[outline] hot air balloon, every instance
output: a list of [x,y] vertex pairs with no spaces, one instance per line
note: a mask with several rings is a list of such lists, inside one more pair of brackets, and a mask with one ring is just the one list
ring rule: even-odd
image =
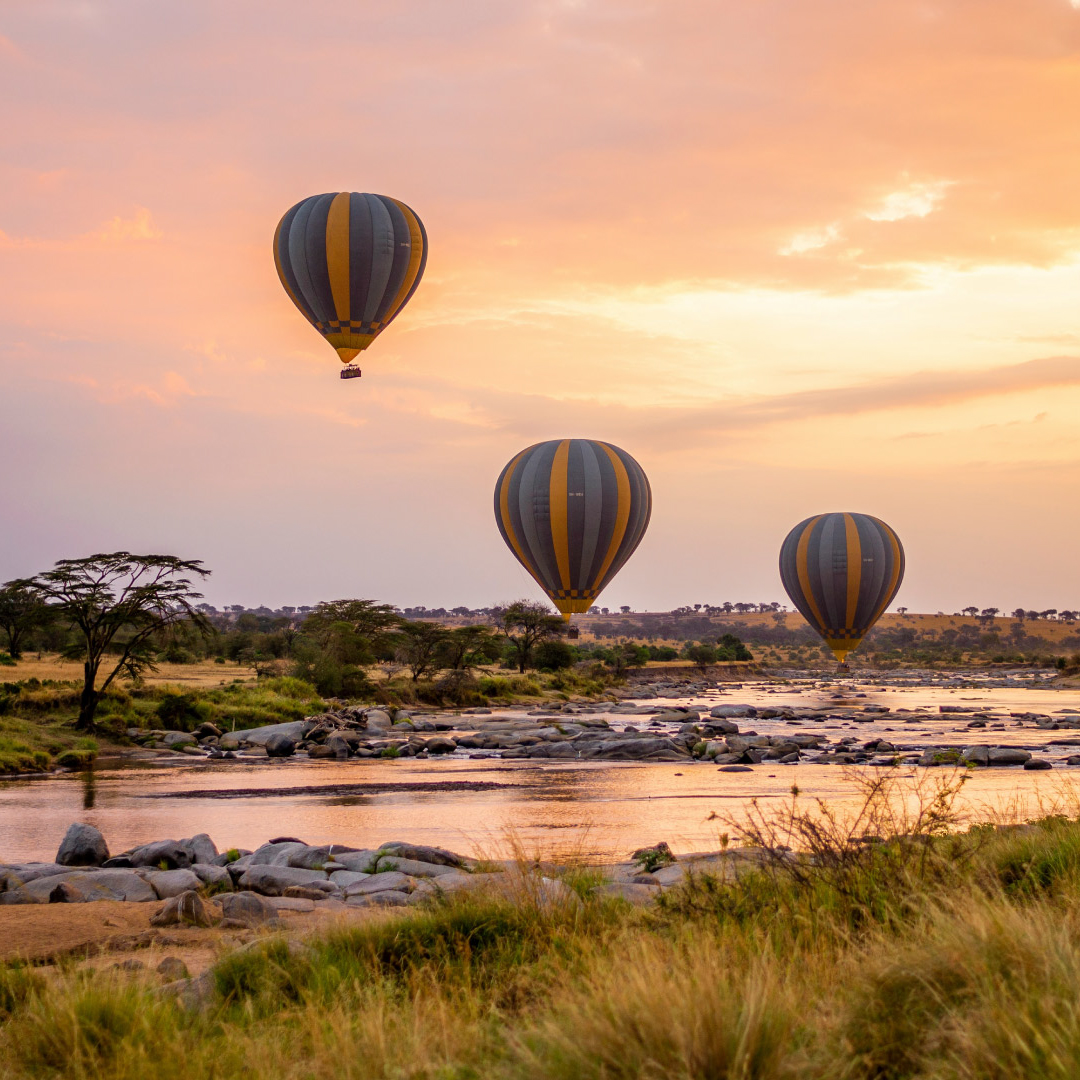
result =
[[608,443],[584,439],[564,439],[541,442],[518,453],[502,470],[494,491],[495,516],[500,532],[513,553],[568,621],[573,613],[585,613],[639,545],[651,516],[651,489],[643,469],[628,453]]
[[841,663],[855,649],[898,592],[906,565],[903,548],[895,532],[879,519],[860,513],[827,513],[806,519],[789,532],[780,551],[780,573],[783,585],[796,608],[819,633]]
[[310,196],[292,207],[279,222],[274,239],[275,264],[283,287],[302,314],[334,348],[345,366],[341,378],[357,378],[362,373],[349,362],[374,341],[414,294],[423,274],[427,255],[427,234],[418,216],[402,202],[382,195],[341,192]]

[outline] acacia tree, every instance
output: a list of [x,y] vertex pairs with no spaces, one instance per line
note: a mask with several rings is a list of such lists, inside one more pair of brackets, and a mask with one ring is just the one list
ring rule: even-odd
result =
[[21,656],[21,644],[26,634],[44,623],[48,613],[40,590],[19,582],[9,582],[0,588],[0,626],[8,637],[8,654],[17,661]]
[[485,663],[490,663],[498,659],[501,651],[491,629],[482,625],[470,625],[449,630],[440,646],[438,659],[443,667],[456,671],[466,672]]
[[527,600],[519,600],[495,611],[498,628],[512,645],[519,672],[524,675],[535,646],[541,642],[562,636],[565,631],[565,625],[561,617],[552,615],[545,605]]
[[440,649],[448,635],[448,631],[440,624],[426,620],[412,621],[403,620],[394,636],[395,658],[409,667],[413,683],[436,666]]
[[204,615],[192,606],[202,595],[193,589],[190,575],[209,576],[199,560],[184,560],[171,556],[119,552],[57,562],[53,570],[9,584],[39,591],[51,615],[68,624],[76,636],[63,655],[83,662],[83,685],[76,728],[93,731],[96,709],[112,682],[121,674],[137,680],[146,670],[153,670],[153,645],[156,637],[181,623],[188,623],[205,635],[212,629]]
[[363,658],[353,660],[357,663],[369,663],[373,661],[375,652],[390,643],[392,632],[402,621],[391,606],[361,599],[342,599],[319,603],[303,624],[304,632],[314,638],[324,650],[332,649],[345,638],[354,651],[358,648],[367,653]]

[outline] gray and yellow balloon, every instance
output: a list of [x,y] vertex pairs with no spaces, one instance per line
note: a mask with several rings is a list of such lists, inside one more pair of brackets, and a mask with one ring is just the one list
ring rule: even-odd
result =
[[293,206],[278,223],[273,245],[276,268],[283,287],[297,308],[336,351],[345,365],[373,342],[406,305],[420,283],[427,260],[427,236],[420,218],[403,202],[384,196],[349,191],[310,196]]
[[641,542],[651,517],[651,489],[643,469],[627,452],[606,442],[583,439],[566,439],[541,442],[518,453],[502,470],[494,491],[495,518],[505,543],[568,621],[572,614],[586,612]]
[[808,518],[792,529],[784,541],[780,553],[780,574],[784,587],[796,608],[818,632],[841,663],[856,647],[894,598],[902,582],[905,566],[904,550],[894,530],[879,519],[860,513],[829,513]]

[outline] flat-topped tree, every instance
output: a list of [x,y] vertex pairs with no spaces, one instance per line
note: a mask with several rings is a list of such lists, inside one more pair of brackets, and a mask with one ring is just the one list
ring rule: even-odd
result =
[[395,658],[409,667],[414,683],[438,666],[439,653],[449,634],[448,630],[438,623],[422,620],[416,621],[402,620],[394,636]]
[[187,621],[203,634],[210,633],[210,623],[193,605],[203,595],[193,589],[190,575],[205,578],[209,573],[199,560],[186,560],[164,555],[134,555],[125,551],[57,562],[52,570],[9,584],[38,590],[52,615],[75,631],[75,639],[63,652],[69,658],[82,660],[84,676],[76,728],[93,731],[97,706],[113,681],[122,674],[137,680],[148,670],[153,670],[154,639],[168,628]]
[[391,606],[364,599],[342,599],[319,603],[313,612],[307,616],[303,624],[303,632],[315,640],[324,652],[332,653],[339,659],[358,664],[372,663],[378,651],[391,645],[393,641],[393,633],[403,620]]
[[493,613],[498,627],[511,645],[520,673],[524,674],[531,660],[534,647],[544,641],[560,637],[565,633],[566,627],[561,617],[551,614],[546,605],[520,599],[504,607],[497,608]]

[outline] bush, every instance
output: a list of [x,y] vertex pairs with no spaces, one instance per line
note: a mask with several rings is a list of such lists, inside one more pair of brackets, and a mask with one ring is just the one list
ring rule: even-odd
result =
[[212,710],[208,704],[199,700],[195,693],[188,691],[167,690],[155,709],[155,713],[162,726],[167,729],[188,732],[195,730],[198,726],[211,718]]
[[570,668],[577,662],[578,654],[577,650],[566,642],[559,640],[548,640],[540,643],[534,650],[533,658],[535,666],[542,671],[556,671]]
[[17,773],[46,771],[49,767],[50,761],[49,754],[42,750],[36,750],[23,741],[0,735],[0,773]]

